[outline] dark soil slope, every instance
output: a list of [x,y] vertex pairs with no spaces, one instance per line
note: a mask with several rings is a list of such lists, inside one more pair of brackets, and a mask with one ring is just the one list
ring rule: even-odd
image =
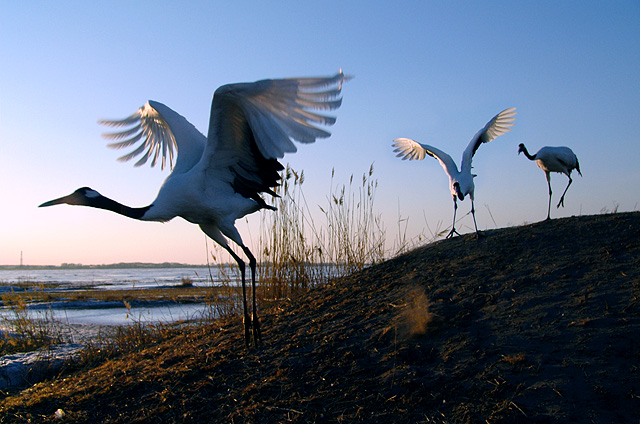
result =
[[488,231],[478,241],[472,234],[435,243],[327,285],[263,313],[264,347],[248,352],[244,349],[239,319],[231,319],[184,332],[139,351],[5,397],[0,403],[0,422],[48,422],[59,407],[65,414],[63,422],[140,423],[144,422],[303,423],[639,423],[640,412],[640,212],[559,219],[520,227]]

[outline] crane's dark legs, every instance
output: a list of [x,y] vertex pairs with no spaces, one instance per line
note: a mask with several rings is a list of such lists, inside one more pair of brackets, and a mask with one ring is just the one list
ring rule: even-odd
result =
[[550,220],[550,208],[551,204],[552,192],[550,180],[550,173],[547,172],[546,174],[546,178],[548,183],[548,191],[549,195],[548,208],[548,215],[546,219],[546,220]]
[[558,208],[562,205],[564,208],[564,197],[568,189],[572,182],[570,175],[568,175],[569,180],[568,184],[563,193],[557,206]]
[[243,319],[245,338],[245,346],[249,349],[251,336],[250,330],[251,320],[249,316],[247,303],[245,270],[246,266],[244,262],[238,255],[237,256],[230,247],[226,245],[222,245],[233,258],[236,261],[241,272],[242,291],[243,297],[243,305],[244,319]]
[[471,200],[471,206],[472,204],[471,211],[474,223],[474,225],[477,237],[479,238],[480,236],[480,234],[478,230],[475,215],[474,200]]
[[447,238],[448,238],[452,237],[454,233],[458,235],[460,235],[455,229],[455,224],[457,208],[457,201],[456,197],[453,197],[454,205],[454,211],[452,227],[451,231],[450,231],[446,237]]
[[241,246],[246,255],[249,259],[252,281],[252,318],[251,322],[252,326],[254,340],[256,347],[261,343],[261,336],[259,319],[257,311],[256,292],[256,259],[247,247]]
[[[243,304],[245,345],[249,349],[251,340],[251,327],[253,330],[254,341],[256,348],[261,340],[256,301],[256,260],[248,248],[243,244],[240,236],[232,225],[226,225],[224,235],[217,223],[204,223],[199,225],[203,231],[227,251],[237,263],[241,273]],[[246,290],[246,266],[244,262],[228,245],[225,235],[235,242],[239,246],[240,246],[248,258],[252,275],[253,312],[251,317],[249,314]]]

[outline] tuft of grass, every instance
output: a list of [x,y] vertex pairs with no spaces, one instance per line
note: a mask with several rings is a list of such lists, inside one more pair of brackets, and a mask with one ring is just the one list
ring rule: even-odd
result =
[[277,212],[263,215],[260,238],[260,284],[263,298],[276,299],[288,297],[335,277],[344,276],[385,259],[385,234],[380,215],[374,208],[377,181],[373,176],[373,163],[368,172],[363,174],[361,182],[356,183],[352,174],[348,184],[336,185],[334,181],[335,170],[332,170],[330,190],[326,205],[318,206],[322,223],[314,218],[303,191],[304,172],[298,172],[288,165],[282,175],[282,184],[275,191],[280,196],[276,202]]
[[48,292],[44,291],[32,292],[12,292],[1,296],[2,304],[7,305],[11,305],[16,302],[27,304],[34,303],[61,301],[87,301],[106,302],[131,300],[144,301],[179,300],[182,302],[198,302],[211,296],[212,292],[225,292],[225,288],[213,287],[198,287],[188,283],[178,285],[167,290],[166,288],[151,288],[142,290],[136,289],[119,289],[111,290],[93,289],[67,290],[59,292]]
[[431,303],[422,287],[414,287],[408,291],[404,297],[403,303],[389,305],[399,310],[399,311],[389,326],[383,330],[382,335],[386,335],[392,330],[394,334],[394,343],[396,343],[398,335],[404,338],[409,338],[426,334],[430,325],[436,321],[438,317],[429,310]]
[[526,355],[524,352],[520,352],[520,353],[508,355],[503,356],[502,361],[507,363],[511,365],[515,365],[522,364],[526,361]]
[[361,183],[354,186],[354,179],[352,174],[348,185],[336,186],[334,189],[332,171],[331,192],[326,209],[320,208],[326,218],[326,236],[324,243],[330,262],[337,264],[341,267],[340,275],[347,275],[360,270],[368,266],[381,262],[386,259],[385,243],[386,239],[385,229],[381,219],[381,215],[375,209],[375,197],[378,184],[377,179],[373,178],[373,163],[367,173],[362,174]]
[[612,209],[609,209],[609,208],[605,206],[600,210],[600,214],[614,214],[618,213],[619,205],[620,204],[615,201],[613,201],[613,205]]
[[91,368],[109,359],[148,348],[168,339],[179,332],[179,326],[171,324],[143,322],[139,320],[133,320],[132,324],[118,326],[110,328],[101,333],[94,339],[87,341],[84,347],[80,352],[78,357],[73,362],[73,366],[77,368]]
[[[221,263],[218,268],[219,281],[214,283],[213,278],[210,272],[210,279],[212,286],[209,290],[212,290],[211,295],[206,299],[207,309],[203,315],[203,319],[207,320],[211,318],[232,316],[237,315],[242,311],[241,302],[241,290],[236,277],[235,266],[228,263]],[[214,262],[218,262],[215,255],[212,251],[211,257]],[[208,252],[208,241],[206,244]],[[217,248],[214,244],[214,249]]]
[[182,277],[181,280],[180,287],[185,288],[195,287],[194,286],[193,280],[187,277]]
[[51,311],[39,312],[36,317],[28,308],[28,303],[26,297],[13,291],[2,295],[2,304],[10,309],[12,316],[2,318],[3,323],[2,327],[6,328],[5,332],[0,331],[0,356],[20,352],[26,352],[48,347],[53,345],[62,343],[66,341],[60,326],[55,320]]
[[424,335],[427,331],[428,325],[433,321],[434,316],[429,310],[430,302],[423,289],[421,288],[416,288],[409,294],[409,299],[404,308],[401,315],[402,322],[407,332],[411,336]]

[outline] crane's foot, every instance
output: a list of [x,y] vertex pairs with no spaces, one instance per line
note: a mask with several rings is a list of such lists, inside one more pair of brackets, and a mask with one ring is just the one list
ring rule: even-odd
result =
[[562,197],[559,202],[557,206],[558,209],[560,206],[564,207],[564,197]]
[[453,234],[455,234],[459,236],[460,234],[454,229],[456,228],[452,228],[452,229],[448,234],[446,237],[446,239],[453,237]]

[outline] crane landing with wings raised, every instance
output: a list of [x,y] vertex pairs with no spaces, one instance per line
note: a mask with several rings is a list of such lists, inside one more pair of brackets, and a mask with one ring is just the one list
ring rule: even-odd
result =
[[[108,210],[138,220],[163,222],[179,217],[198,225],[204,233],[224,248],[236,261],[241,272],[243,296],[245,344],[249,347],[252,333],[255,345],[259,344],[261,337],[256,302],[256,258],[244,243],[234,224],[236,220],[262,209],[276,209],[266,203],[261,194],[276,195],[272,189],[279,185],[282,166],[278,160],[286,154],[298,150],[293,141],[307,144],[331,135],[323,126],[335,124],[335,118],[318,112],[335,110],[340,107],[342,84],[350,78],[341,71],[332,77],[279,79],[224,85],[215,90],[212,102],[208,134],[207,138],[183,117],[162,103],[149,101],[129,117],[121,120],[101,120],[100,124],[123,129],[117,132],[104,135],[112,141],[109,147],[120,149],[129,147],[134,150],[118,159],[125,161],[139,157],[134,166],[139,166],[151,160],[151,166],[171,167],[172,171],[161,187],[156,198],[150,205],[142,207],[129,207],[108,198],[88,187],[83,187],[69,195],[43,203],[41,207],[63,204],[88,206]],[[230,248],[229,239],[242,249],[250,264],[253,301],[251,317],[247,305],[245,262]]]
[[428,155],[438,160],[449,179],[449,186],[454,205],[453,221],[451,230],[448,234],[447,239],[458,233],[455,228],[455,223],[457,207],[457,198],[461,201],[468,195],[471,201],[471,208],[476,234],[479,234],[475,218],[474,197],[475,186],[473,179],[477,176],[471,173],[473,156],[481,144],[490,142],[497,137],[511,130],[515,120],[516,108],[512,107],[504,110],[491,119],[471,140],[464,151],[462,157],[461,169],[459,171],[451,156],[441,150],[429,145],[419,143],[411,139],[405,138],[395,139],[393,145],[395,153],[404,160],[422,160]]

